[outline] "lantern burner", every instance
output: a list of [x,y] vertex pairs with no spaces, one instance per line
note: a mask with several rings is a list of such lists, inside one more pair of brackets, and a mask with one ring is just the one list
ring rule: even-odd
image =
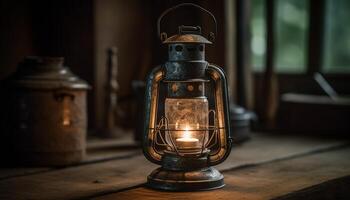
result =
[[[170,128],[169,124],[169,120],[163,116],[154,130],[154,132],[152,140],[152,147],[155,151],[161,155],[169,154],[175,154],[179,156],[188,157],[200,157],[204,155],[215,155],[217,152],[214,147],[220,146],[220,142],[218,134],[219,129],[225,129],[222,127],[218,127],[217,122],[215,122],[215,125],[210,125],[202,127],[197,126],[195,129],[178,129],[178,127]],[[188,144],[187,146],[183,146],[179,145],[178,141],[183,138],[186,140],[183,144],[187,142]],[[210,109],[208,116],[212,115],[215,120],[215,111]],[[201,139],[201,143],[196,137],[196,135],[203,135],[204,138]],[[182,138],[175,139],[173,135],[181,135],[182,132]],[[184,136],[187,132],[191,132],[194,136]],[[192,141],[188,139],[197,139],[195,141],[190,142]],[[201,134],[205,132],[209,132],[209,134]],[[197,145],[193,145],[196,143],[197,141]]]

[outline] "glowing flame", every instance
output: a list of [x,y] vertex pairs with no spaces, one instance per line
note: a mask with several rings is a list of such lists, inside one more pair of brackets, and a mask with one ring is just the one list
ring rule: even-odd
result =
[[191,133],[190,135],[189,129],[190,129],[188,125],[186,125],[185,130],[183,136],[183,138],[191,138]]

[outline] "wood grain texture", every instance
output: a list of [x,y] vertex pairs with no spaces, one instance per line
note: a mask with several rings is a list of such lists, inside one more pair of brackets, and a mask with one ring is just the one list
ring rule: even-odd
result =
[[[101,162],[109,160],[127,158],[136,154],[140,154],[140,150],[138,148],[137,144],[134,142],[131,134],[124,137],[113,139],[89,138],[87,142],[87,152],[86,156],[83,161],[82,161],[74,166],[85,165],[91,163]],[[0,170],[0,180],[9,178],[36,174],[44,172],[56,170],[58,168],[48,167],[23,167],[19,166],[15,167],[7,166],[3,166]]]
[[[66,168],[25,176],[16,177],[0,180],[0,199],[74,199],[91,197],[118,191],[144,183],[148,174],[157,167],[146,160],[140,150],[139,154],[127,156],[122,158],[108,161]],[[223,171],[228,171],[239,168],[256,165],[260,163],[267,163],[273,161],[311,154],[314,152],[324,151],[344,145],[344,141],[316,139],[317,138],[304,138],[292,136],[276,135],[275,136],[254,134],[251,140],[243,145],[234,147],[230,157],[222,164],[216,167]]]
[[33,174],[40,173],[42,172],[49,171],[51,168],[40,167],[36,168],[16,167],[12,168],[13,167],[8,167],[4,168],[1,168],[0,171],[0,180],[2,179],[6,179],[8,178],[21,176]]
[[[278,161],[254,167],[247,168],[239,170],[235,170],[224,173],[226,186],[222,189],[202,192],[168,192],[152,190],[144,187],[140,187],[116,193],[95,198],[95,200],[105,200],[128,199],[126,200],[141,199],[145,200],[152,199],[168,199],[200,200],[215,199],[233,199],[238,200],[243,199],[247,200],[274,199],[292,192],[300,190],[337,178],[350,175],[350,160],[346,159],[350,153],[350,148],[345,148],[337,150],[305,156],[288,160]],[[332,194],[332,191],[328,191],[328,199],[332,199],[339,196],[339,194]],[[306,195],[304,199],[308,196]]]

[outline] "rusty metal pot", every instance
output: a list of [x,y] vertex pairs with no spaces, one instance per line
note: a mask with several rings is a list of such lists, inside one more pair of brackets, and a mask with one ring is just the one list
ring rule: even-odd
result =
[[38,165],[67,165],[79,162],[84,158],[86,149],[87,113],[86,102],[86,95],[89,85],[71,72],[67,67],[63,66],[64,58],[58,57],[43,58],[33,57],[27,57],[19,65],[17,71],[9,82],[11,90],[12,103],[11,120],[11,131],[12,144],[16,161],[27,164]]

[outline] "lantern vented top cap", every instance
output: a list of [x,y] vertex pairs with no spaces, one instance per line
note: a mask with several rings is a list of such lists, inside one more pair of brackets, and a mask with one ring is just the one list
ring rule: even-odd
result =
[[214,40],[214,35],[215,34],[211,33],[209,35],[211,41],[201,35],[201,27],[197,26],[187,26],[181,25],[183,26],[179,26],[179,33],[168,38],[167,37],[166,33],[164,31],[161,35],[161,40],[162,40],[164,44],[183,43],[195,43],[208,44],[212,44],[212,42],[210,42]]

